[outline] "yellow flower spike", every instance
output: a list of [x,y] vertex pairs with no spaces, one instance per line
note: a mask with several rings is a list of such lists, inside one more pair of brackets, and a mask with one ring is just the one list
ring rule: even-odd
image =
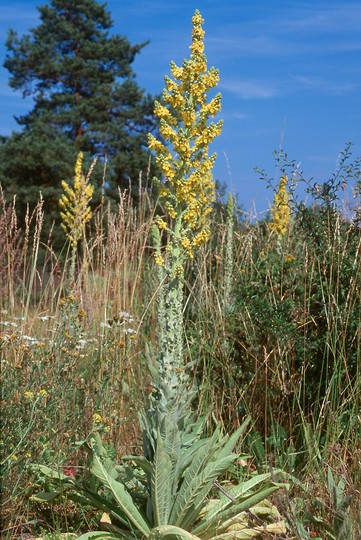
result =
[[62,221],[62,227],[67,234],[68,238],[73,245],[75,246],[82,235],[86,222],[90,220],[92,213],[88,205],[92,197],[94,191],[94,187],[88,183],[82,172],[83,154],[81,151],[78,155],[75,167],[73,187],[69,186],[64,180],[61,184],[63,188],[64,192],[59,201],[59,205],[63,210],[60,214]]
[[[183,347],[183,290],[184,270],[187,259],[193,259],[196,250],[210,238],[209,219],[215,197],[215,184],[212,177],[212,171],[216,158],[216,154],[209,155],[209,145],[222,130],[222,122],[213,122],[212,118],[221,110],[221,98],[220,93],[207,102],[208,94],[219,82],[219,74],[215,68],[207,69],[207,60],[204,50],[204,40],[203,19],[199,11],[195,11],[193,18],[192,43],[190,47],[190,56],[188,60],[184,60],[181,68],[171,61],[170,70],[173,78],[166,76],[162,102],[155,104],[155,114],[160,120],[160,133],[163,139],[159,141],[150,133],[148,140],[149,148],[154,152],[157,164],[163,176],[154,180],[159,190],[160,201],[164,209],[166,218],[157,218],[152,235],[155,247],[154,260],[157,266],[160,283],[159,303],[160,353],[159,363],[162,379],[162,385],[172,393],[176,381],[185,381]],[[167,242],[164,247],[161,241],[161,229],[166,229],[167,234],[162,237]]]
[[280,181],[277,191],[274,198],[273,206],[271,212],[272,219],[269,226],[271,230],[276,232],[278,236],[283,236],[287,232],[291,217],[291,210],[289,202],[289,194],[287,190],[287,183],[288,181],[287,176],[283,176]]

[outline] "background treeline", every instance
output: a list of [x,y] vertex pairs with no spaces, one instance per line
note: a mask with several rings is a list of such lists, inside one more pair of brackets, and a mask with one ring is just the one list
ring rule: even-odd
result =
[[41,189],[47,209],[45,229],[49,230],[54,219],[58,220],[57,206],[61,188],[61,180],[70,180],[78,151],[82,150],[89,165],[96,155],[100,160],[93,173],[93,182],[97,187],[93,201],[94,206],[100,202],[103,179],[104,161],[108,162],[104,194],[111,199],[118,200],[118,187],[133,187],[136,191],[139,171],[154,173],[154,169],[147,146],[147,134],[156,130],[157,123],[153,114],[154,98],[138,86],[132,63],[148,42],[132,45],[127,38],[112,32],[113,23],[106,5],[90,0],[75,2],[71,0],[53,0],[38,8],[40,23],[27,34],[19,37],[14,30],[9,30],[6,44],[7,52],[4,65],[9,72],[9,84],[11,88],[22,92],[23,97],[32,98],[32,108],[29,113],[16,118],[20,129],[0,140],[0,180],[8,197],[18,196],[18,212],[24,218],[28,204],[33,211]]

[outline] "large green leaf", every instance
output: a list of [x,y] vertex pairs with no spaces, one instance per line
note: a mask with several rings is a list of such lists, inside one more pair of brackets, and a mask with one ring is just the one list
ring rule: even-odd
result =
[[183,529],[173,525],[163,525],[152,529],[148,537],[148,540],[199,540],[198,538],[189,532]]
[[251,418],[249,415],[241,425],[228,439],[223,445],[223,447],[218,456],[219,458],[224,457],[231,453],[234,449],[241,436],[247,427],[251,420]]
[[142,534],[146,535],[150,532],[150,527],[146,519],[135,505],[131,496],[124,485],[110,476],[102,462],[101,458],[95,453],[92,471],[112,493],[120,508],[130,521]]
[[212,536],[218,532],[225,531],[232,523],[235,517],[268,497],[274,492],[285,486],[282,484],[274,484],[270,483],[256,492],[250,492],[246,495],[245,495],[236,502],[229,502],[224,510],[216,512],[217,504],[212,510],[212,517],[207,516],[194,528],[193,532],[201,538],[207,539],[210,535],[210,531],[212,531]]
[[212,487],[213,482],[221,475],[226,472],[237,457],[235,453],[218,460],[207,464],[203,470],[191,480],[184,491],[181,490],[173,507],[170,520],[176,525],[185,528],[189,528],[190,526],[198,516],[200,511],[206,503],[205,499]]
[[93,532],[88,532],[78,537],[77,536],[77,540],[115,540],[122,537],[119,535],[114,534],[109,532],[97,531],[91,531]]
[[[82,488],[78,490],[78,493],[70,493],[69,495],[70,499],[74,501],[83,505],[90,502],[92,506],[100,510],[109,514],[116,519],[125,526],[129,527],[130,522],[127,516],[123,513],[122,509],[114,504],[104,497],[86,487],[82,486]],[[82,495],[78,496],[79,491]]]
[[[187,468],[194,462],[195,458],[200,450],[200,448],[204,447],[208,444],[210,439],[208,437],[207,439],[195,440],[190,447],[182,448],[177,460],[175,467],[175,476],[176,484],[178,485],[181,478],[184,474]],[[209,455],[208,451],[204,454]]]
[[176,466],[175,475],[178,481],[182,475],[183,476],[181,486],[178,492],[171,512],[170,521],[171,523],[175,523],[178,516],[187,500],[189,495],[188,491],[190,485],[201,471],[205,468],[209,461],[216,459],[215,453],[219,446],[218,440],[219,434],[219,430],[216,430],[210,438],[204,440],[203,444],[199,445],[197,440],[194,444],[198,447],[193,453],[191,448],[187,450],[188,458],[186,462],[189,466],[183,469],[184,463],[184,455],[181,456],[179,461]]
[[212,504],[209,510],[205,512],[204,520],[200,521],[199,528],[203,522],[210,522],[215,516],[217,517],[223,511],[227,508],[234,506],[239,500],[242,497],[254,494],[251,490],[258,485],[263,483],[271,478],[271,473],[266,473],[264,474],[256,475],[246,481],[234,486],[227,487],[227,493],[232,497],[233,501],[227,497],[221,497],[217,504]]
[[148,460],[143,456],[139,456],[125,455],[127,456],[122,456],[122,460],[124,461],[133,462],[143,470],[150,477],[152,473],[152,465],[150,461]]
[[54,500],[62,494],[63,493],[59,491],[55,492],[51,491],[52,492],[39,492],[35,494],[30,497],[30,500],[38,502],[50,502]]
[[165,449],[165,444],[158,430],[157,444],[153,464],[153,472],[151,481],[152,489],[151,493],[153,509],[153,515],[154,523],[156,526],[168,524],[169,515],[172,502],[172,476],[173,470],[171,458],[167,451]]
[[57,470],[52,469],[46,466],[38,464],[36,464],[31,467],[33,471],[38,472],[39,472],[46,477],[55,480],[65,481],[69,483],[70,484],[74,484],[74,481],[70,477],[63,473]]

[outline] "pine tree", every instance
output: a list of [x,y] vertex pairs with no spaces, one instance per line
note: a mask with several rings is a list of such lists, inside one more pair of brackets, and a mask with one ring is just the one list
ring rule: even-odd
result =
[[[132,45],[125,37],[110,34],[113,23],[105,4],[101,4],[93,0],[50,0],[49,4],[38,8],[41,23],[21,38],[11,29],[6,43],[7,53],[4,65],[10,73],[9,85],[15,90],[21,90],[24,97],[33,97],[34,107],[29,113],[16,119],[22,130],[0,140],[0,180],[8,192],[17,192],[20,201],[33,203],[40,189],[47,203],[56,202],[61,188],[61,181],[71,178],[77,153],[81,150],[89,160],[95,155],[108,157],[106,185],[109,195],[116,194],[118,187],[128,187],[130,181],[137,186],[139,173],[148,168],[147,133],[156,129],[156,122],[153,112],[153,99],[138,86],[132,66],[133,61],[147,43]],[[101,159],[97,178],[101,182]]]

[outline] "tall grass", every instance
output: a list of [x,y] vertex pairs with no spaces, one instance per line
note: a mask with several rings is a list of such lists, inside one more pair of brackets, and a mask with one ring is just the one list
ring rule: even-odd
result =
[[[280,465],[298,480],[288,499],[276,500],[289,521],[289,538],[311,538],[316,530],[321,538],[337,538],[334,523],[339,508],[335,502],[335,484],[344,482],[343,496],[351,496],[344,514],[352,521],[352,538],[358,539],[361,480],[360,378],[360,312],[361,240],[354,222],[345,220],[339,212],[323,212],[317,207],[298,212],[284,237],[276,240],[265,219],[255,224],[240,219],[235,208],[230,239],[230,216],[221,204],[213,219],[211,241],[199,251],[185,271],[186,356],[194,365],[193,375],[199,386],[199,411],[207,411],[229,428],[238,426],[246,412],[251,414],[255,425],[248,439],[248,449],[254,457],[246,466],[263,470]],[[42,201],[21,225],[16,219],[16,202],[7,203],[1,192],[0,250],[2,401],[3,436],[1,444],[4,532],[11,538],[45,524],[59,525],[66,518],[69,532],[85,520],[92,521],[92,513],[81,514],[69,503],[57,508],[56,519],[52,508],[42,511],[28,499],[38,483],[28,468],[32,462],[57,463],[70,470],[81,471],[86,459],[75,444],[87,433],[99,431],[109,444],[116,443],[120,455],[139,445],[139,434],[135,418],[148,392],[144,353],[147,341],[156,344],[155,326],[157,277],[154,260],[148,252],[150,229],[155,220],[155,203],[148,190],[140,186],[137,205],[128,193],[120,193],[116,212],[104,203],[96,210],[77,259],[74,287],[69,292],[66,247],[60,255],[53,250],[51,235],[42,230]]]
[[63,256],[56,256],[51,246],[51,237],[43,240],[41,202],[22,230],[16,219],[16,208],[14,204],[7,205],[3,196],[0,238],[4,239],[0,258],[2,295],[1,300],[0,347],[3,380],[2,397],[2,460],[4,519],[7,529],[16,533],[18,521],[33,520],[33,508],[27,518],[27,499],[34,481],[29,475],[28,467],[31,462],[60,463],[82,466],[82,456],[77,456],[74,446],[75,442],[94,429],[103,431],[109,442],[124,441],[117,447],[120,453],[138,443],[139,433],[133,422],[146,393],[147,380],[143,354],[145,341],[152,338],[154,309],[151,264],[147,255],[148,238],[154,210],[145,188],[140,188],[137,206],[127,193],[121,193],[116,214],[108,207],[100,208],[94,218],[94,229],[88,231],[86,243],[78,257],[76,278],[70,293],[68,289],[68,265]]

